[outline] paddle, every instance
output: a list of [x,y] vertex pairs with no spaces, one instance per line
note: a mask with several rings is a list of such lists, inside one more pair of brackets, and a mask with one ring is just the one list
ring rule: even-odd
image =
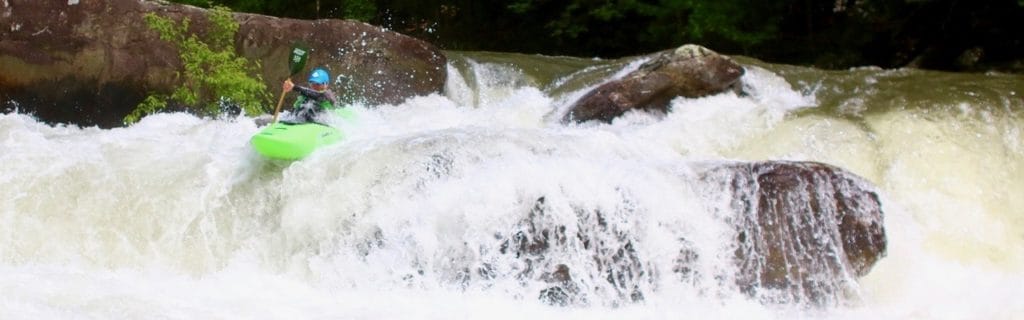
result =
[[[304,67],[308,57],[308,48],[298,43],[293,43],[289,57],[290,74],[288,79],[300,72]],[[284,99],[287,92],[283,90],[274,112],[272,123],[277,123],[279,113]]]

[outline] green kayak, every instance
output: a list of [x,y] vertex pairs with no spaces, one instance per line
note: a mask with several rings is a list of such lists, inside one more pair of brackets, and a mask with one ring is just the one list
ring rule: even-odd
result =
[[[250,142],[256,151],[265,157],[272,159],[289,160],[296,160],[304,158],[319,148],[342,140],[346,136],[340,129],[317,123],[293,123],[285,121],[269,124],[252,137]],[[353,122],[356,117],[356,112],[352,108],[346,107],[329,110],[335,115],[349,123]]]
[[267,126],[251,138],[250,142],[256,151],[267,158],[286,160],[297,160],[305,157],[320,147],[337,142],[343,138],[343,133],[338,129],[318,123],[311,123],[293,124],[282,122],[277,122]]

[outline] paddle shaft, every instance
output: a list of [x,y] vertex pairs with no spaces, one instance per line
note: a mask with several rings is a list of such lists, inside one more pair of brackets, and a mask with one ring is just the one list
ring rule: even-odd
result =
[[282,93],[281,94],[274,113],[272,123],[276,123],[278,119],[279,113],[283,103],[285,97],[287,92],[286,90],[282,89]]
[[[291,82],[291,76],[296,75],[305,65],[307,58],[308,50],[305,46],[298,43],[293,43],[289,60],[290,75],[286,81]],[[276,123],[278,119],[283,102],[288,90],[282,88],[282,92],[274,112],[272,123]]]

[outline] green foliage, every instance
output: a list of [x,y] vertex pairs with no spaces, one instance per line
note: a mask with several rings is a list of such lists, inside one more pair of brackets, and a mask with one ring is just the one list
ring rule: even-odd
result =
[[123,121],[127,124],[136,123],[143,117],[146,115],[155,113],[166,108],[167,104],[166,98],[159,95],[150,95],[142,101],[133,111],[124,117]]
[[208,17],[210,25],[203,39],[188,30],[192,21],[186,17],[179,23],[169,18],[159,16],[153,13],[145,14],[145,20],[149,27],[159,33],[160,39],[175,44],[179,50],[184,72],[178,74],[184,82],[169,95],[151,94],[128,115],[123,119],[127,123],[133,123],[145,116],[166,109],[168,100],[187,105],[198,107],[198,112],[205,115],[217,115],[225,104],[240,107],[246,114],[253,115],[261,113],[263,105],[268,105],[270,98],[267,89],[258,73],[259,65],[235,54],[233,40],[239,26],[227,8],[218,6],[211,10]]
[[280,16],[309,19],[332,18],[349,19],[368,22],[377,16],[378,4],[376,0],[319,0],[307,1],[273,0],[173,0],[173,2],[205,7],[218,6],[225,6],[237,11],[268,14]]
[[371,20],[376,17],[378,8],[373,0],[350,0],[344,1],[343,12],[343,18],[366,22]]
[[208,0],[173,0],[172,2],[202,7],[207,7],[211,6],[211,2]]
[[[688,12],[687,17],[686,29],[680,29],[687,31],[698,41],[705,40],[712,36],[717,36],[737,44],[742,47],[747,48],[760,44],[770,39],[776,34],[778,21],[775,14],[764,14],[775,11],[771,5],[766,3],[750,3],[731,1],[712,1],[681,0],[677,1],[665,1],[669,8],[659,8],[652,12],[654,17],[658,19],[664,19],[665,13],[680,10]],[[763,10],[751,10],[759,7]]]
[[[545,27],[554,38],[571,41],[579,37],[609,37],[619,39],[638,39],[646,42],[681,44],[685,42],[698,42],[712,40],[729,42],[740,48],[750,48],[772,39],[778,30],[779,15],[769,14],[783,9],[774,2],[761,3],[745,1],[731,1],[671,0],[651,1],[629,0],[601,1],[575,0],[569,1],[563,6],[553,8],[543,1],[517,0],[507,6],[510,12],[526,16],[543,15],[545,11],[553,10],[560,13],[545,23]],[[631,33],[619,35],[623,31]]]
[[448,50],[474,50],[535,53],[561,55],[614,57],[646,53],[678,46],[685,43],[697,43],[727,54],[743,54],[774,62],[804,64],[835,68],[872,64],[887,67],[899,67],[913,61],[920,66],[942,65],[942,61],[954,61],[967,50],[983,49],[982,62],[993,60],[1018,61],[1023,54],[1024,0],[963,1],[959,0],[845,0],[831,1],[791,0],[756,1],[742,0],[421,0],[322,0],[304,1],[270,0],[170,0],[195,5],[226,5],[237,10],[299,19],[330,18],[356,19],[428,41]]

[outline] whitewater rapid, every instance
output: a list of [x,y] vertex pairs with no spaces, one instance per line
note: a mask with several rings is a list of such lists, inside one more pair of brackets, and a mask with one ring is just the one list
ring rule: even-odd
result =
[[[249,117],[204,119],[185,114],[157,114],[127,128],[104,129],[42,124],[26,114],[0,114],[0,319],[134,318],[203,319],[511,319],[834,318],[1014,319],[1024,317],[1024,160],[1021,78],[999,74],[958,76],[902,70],[862,69],[832,72],[767,65],[749,65],[744,80],[748,96],[727,93],[698,99],[676,99],[667,115],[629,113],[610,124],[561,125],[555,121],[570,102],[598,83],[586,76],[620,77],[642,61],[600,64],[542,82],[516,66],[471,59],[462,67],[450,66],[446,93],[414,98],[398,105],[357,106],[358,121],[326,120],[350,134],[345,142],[324,148],[301,162],[275,162],[260,158],[247,144],[258,128]],[[692,180],[696,168],[704,164],[764,160],[814,160],[845,168],[875,184],[881,192],[889,252],[861,282],[853,300],[826,308],[763,304],[717,282],[683,283],[669,273],[682,234],[709,258],[699,266],[715,270],[728,264],[730,232]],[[588,303],[566,307],[549,306],[536,298],[542,283],[524,283],[510,276],[518,262],[496,252],[497,236],[514,228],[540,197],[547,199],[553,222],[575,225],[574,209],[609,211],[614,227],[630,235],[645,262],[662,271],[640,302],[623,302],[595,279]],[[566,251],[558,257],[577,265],[589,264],[587,253]],[[489,265],[498,277],[489,279],[463,269]],[[921,92],[907,83],[930,83],[935,92]],[[981,84],[964,88],[949,84],[969,80]],[[568,90],[559,86],[576,82],[585,83]],[[931,79],[951,76],[951,83]]]

